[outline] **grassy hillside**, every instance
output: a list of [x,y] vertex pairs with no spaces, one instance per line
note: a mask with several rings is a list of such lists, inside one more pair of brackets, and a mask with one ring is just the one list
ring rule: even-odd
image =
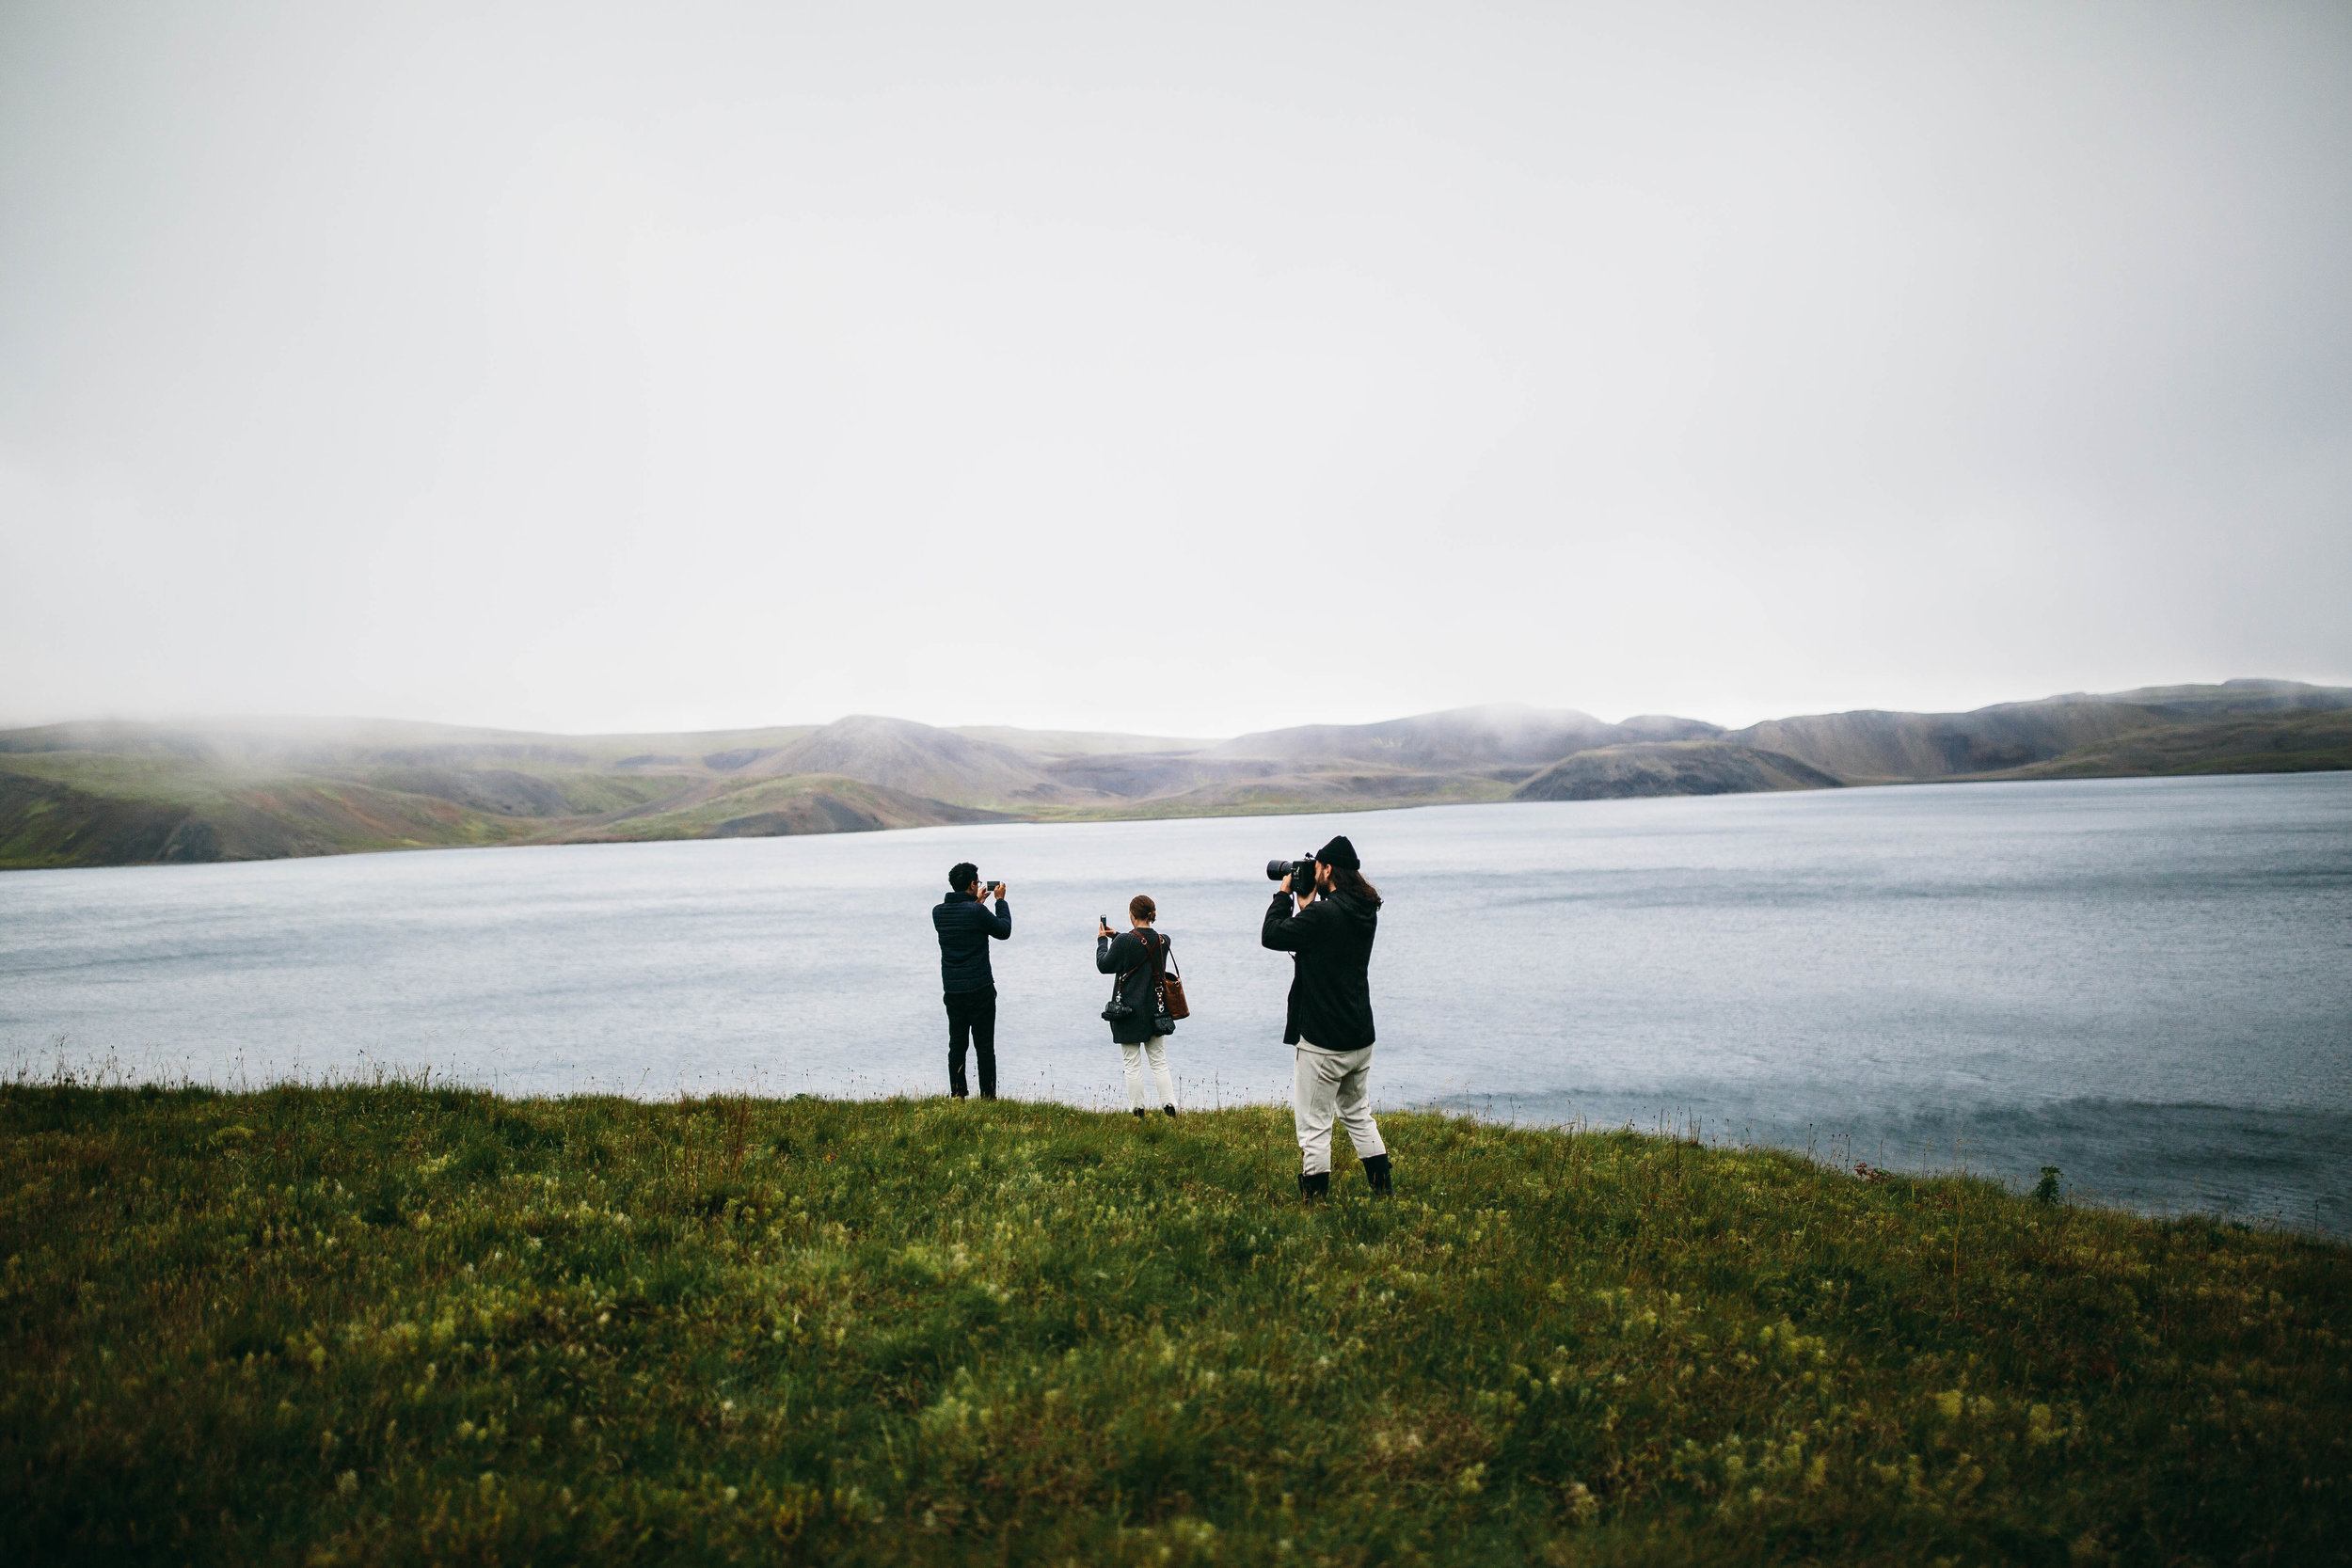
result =
[[1969,1180],[1866,1181],[1781,1155],[1391,1116],[1399,1193],[1375,1201],[1347,1160],[1323,1205],[1295,1199],[1287,1114],[1256,1107],[1165,1122],[1020,1103],[528,1101],[398,1086],[219,1095],[15,1087],[0,1099],[0,1548],[12,1561],[437,1562],[782,1560],[884,1563],[2344,1562],[2352,1460],[2352,1253],[2295,1236],[2039,1204]]
[[245,773],[184,758],[63,754],[8,758],[0,772],[0,868],[270,859],[422,847],[470,846],[509,842],[532,831],[522,824],[437,797],[389,789],[357,780],[278,772]]
[[2014,777],[2100,777],[2333,770],[2352,768],[2352,709],[2316,712],[2233,716],[2187,725],[2146,728],[2103,743],[2077,748],[2047,762],[2015,770]]
[[694,790],[646,808],[620,813],[595,826],[566,825],[548,836],[551,842],[612,842],[862,832],[960,822],[1007,820],[1000,814],[955,806],[850,779],[818,775],[748,780]]

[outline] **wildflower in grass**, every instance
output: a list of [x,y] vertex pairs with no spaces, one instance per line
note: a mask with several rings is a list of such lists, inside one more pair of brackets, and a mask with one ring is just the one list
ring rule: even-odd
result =
[[356,1495],[358,1489],[358,1478],[356,1469],[342,1471],[337,1481],[337,1491],[339,1496],[349,1497]]
[[1939,1412],[1947,1420],[1957,1420],[1963,1413],[1963,1396],[1960,1390],[1954,1389],[1938,1393],[1933,1397]]

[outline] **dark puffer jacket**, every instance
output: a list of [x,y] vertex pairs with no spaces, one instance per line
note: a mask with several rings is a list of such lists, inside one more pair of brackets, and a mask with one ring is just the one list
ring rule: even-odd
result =
[[1007,901],[999,897],[993,916],[984,902],[969,892],[950,892],[932,912],[940,945],[944,993],[970,992],[993,989],[993,980],[988,943],[990,939],[1008,940],[1012,932]]
[[1374,1045],[1375,1034],[1367,971],[1376,928],[1378,907],[1355,895],[1339,891],[1319,898],[1294,915],[1290,895],[1276,894],[1262,927],[1263,946],[1294,954],[1295,972],[1288,1000],[1285,1043],[1297,1044],[1301,1038],[1327,1051],[1348,1052]]
[[1110,938],[1098,937],[1097,966],[1099,973],[1125,975],[1118,991],[1132,1010],[1126,1018],[1110,1023],[1113,1041],[1122,1044],[1141,1044],[1153,1037],[1152,1025],[1158,1011],[1157,983],[1166,962],[1167,941],[1154,932],[1132,929]]

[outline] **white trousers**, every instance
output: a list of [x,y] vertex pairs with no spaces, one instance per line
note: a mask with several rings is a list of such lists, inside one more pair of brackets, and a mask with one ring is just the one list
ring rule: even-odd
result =
[[1335,1117],[1345,1130],[1359,1160],[1387,1152],[1368,1103],[1368,1071],[1373,1047],[1343,1053],[1328,1052],[1303,1040],[1295,1049],[1294,1113],[1304,1174],[1312,1175],[1329,1171],[1331,1129]]
[[1134,1108],[1149,1109],[1152,1104],[1145,1100],[1143,1066],[1147,1053],[1153,1082],[1159,1097],[1155,1103],[1164,1106],[1176,1105],[1176,1097],[1171,1076],[1165,1058],[1162,1036],[1152,1036],[1143,1044],[1121,1044],[1125,1078]]

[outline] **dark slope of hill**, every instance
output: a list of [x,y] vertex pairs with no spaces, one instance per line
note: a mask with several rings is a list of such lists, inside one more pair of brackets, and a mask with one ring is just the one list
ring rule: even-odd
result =
[[1585,751],[1554,763],[1520,784],[1511,798],[1525,800],[1568,800],[1723,794],[1837,787],[1839,780],[1788,756],[1722,741],[1692,740],[1625,744]]
[[2047,760],[2069,751],[2148,727],[2149,716],[2136,705],[2096,700],[2072,701],[2060,699],[1949,714],[1914,714],[1868,710],[1765,721],[1725,736],[1737,744],[1775,752],[1854,784],[1915,782],[1996,771]]
[[1740,744],[1780,752],[1853,784],[1912,782],[2001,774],[2054,761],[2082,749],[2105,746],[2138,733],[2207,725],[2234,714],[2334,710],[2352,705],[2352,690],[2274,681],[2233,681],[2218,687],[2156,688],[2102,696],[2078,694],[1991,706],[1964,713],[1917,714],[1869,710],[1769,721],[1723,736]]
[[2265,711],[2135,731],[2117,738],[2074,749],[2053,759],[1992,776],[1996,778],[2064,778],[2340,770],[2352,769],[2352,707],[2330,710]]

